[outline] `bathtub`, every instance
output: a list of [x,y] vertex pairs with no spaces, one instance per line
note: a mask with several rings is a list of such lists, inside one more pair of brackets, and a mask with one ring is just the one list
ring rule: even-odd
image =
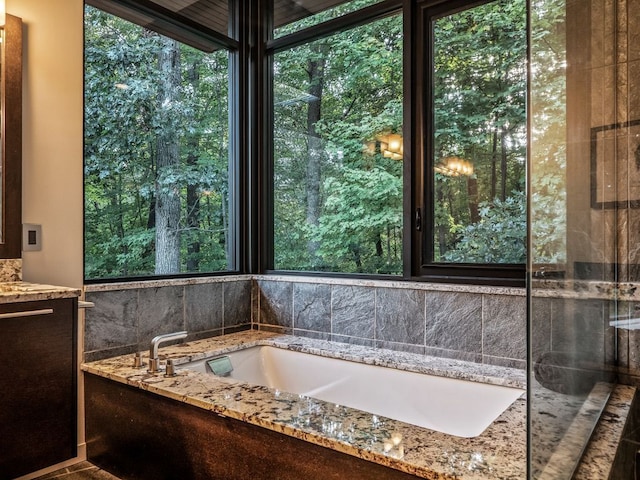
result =
[[459,437],[469,438],[478,436],[517,399],[524,393],[522,389],[407,371],[299,352],[271,346],[255,346],[226,354],[182,364],[180,368],[214,375],[218,373],[222,381],[248,383],[341,405]]

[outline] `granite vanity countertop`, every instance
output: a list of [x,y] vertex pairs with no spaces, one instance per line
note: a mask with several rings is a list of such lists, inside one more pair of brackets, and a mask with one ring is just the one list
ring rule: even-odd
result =
[[[133,354],[82,364],[84,371],[240,420],[428,479],[521,479],[526,477],[526,399],[522,395],[478,437],[461,438],[316,399],[181,369],[180,364],[255,345],[272,345],[293,350],[372,364],[521,388],[525,385],[525,372],[520,370],[338,343],[256,331],[248,331],[161,348],[161,359],[172,358],[176,367],[177,377],[165,378],[163,374],[149,374],[144,368],[133,368]],[[143,351],[143,362],[147,362],[147,356]]]
[[0,282],[0,304],[7,303],[57,299],[62,298],[70,298],[80,296],[81,290],[76,288],[64,287],[26,282],[20,281],[15,282]]

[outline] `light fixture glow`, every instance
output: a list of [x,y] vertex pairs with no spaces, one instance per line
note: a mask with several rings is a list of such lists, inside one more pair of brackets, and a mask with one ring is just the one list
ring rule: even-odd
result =
[[0,0],[0,27],[2,27],[5,25],[6,13],[6,9],[5,0]]
[[388,149],[392,152],[399,152],[401,148],[402,142],[402,138],[400,135],[396,134],[392,134],[388,136]]
[[438,173],[449,176],[471,176],[474,171],[472,163],[464,159],[457,157],[445,157],[439,164],[434,167],[434,170]]
[[402,160],[403,156],[403,137],[399,134],[389,134],[378,137],[380,147],[380,151],[384,158],[390,158],[396,160]]

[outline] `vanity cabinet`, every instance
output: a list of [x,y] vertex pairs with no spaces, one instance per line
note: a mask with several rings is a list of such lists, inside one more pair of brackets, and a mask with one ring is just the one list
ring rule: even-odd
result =
[[78,301],[76,297],[45,300],[16,302],[0,304],[0,391],[0,479],[12,479],[75,457],[77,453],[77,315]]

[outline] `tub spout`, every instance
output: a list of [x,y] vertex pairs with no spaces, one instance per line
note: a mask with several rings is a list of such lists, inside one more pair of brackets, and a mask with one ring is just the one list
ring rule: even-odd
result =
[[187,336],[187,331],[179,331],[181,332],[176,332],[162,335],[158,335],[151,340],[149,355],[149,366],[148,373],[155,373],[159,371],[159,366],[158,349],[161,343],[164,343],[170,341],[182,339]]

